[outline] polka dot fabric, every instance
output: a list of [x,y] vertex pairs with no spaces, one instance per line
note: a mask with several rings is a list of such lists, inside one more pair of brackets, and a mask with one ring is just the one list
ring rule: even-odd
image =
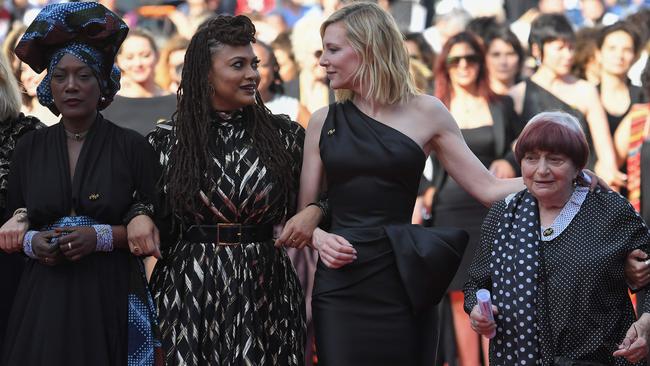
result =
[[[599,363],[605,365],[633,365],[624,359],[614,358],[612,354],[635,319],[633,308],[628,296],[624,273],[624,259],[632,249],[640,248],[648,253],[650,235],[644,223],[628,202],[617,193],[598,191],[588,193],[578,212],[565,229],[549,241],[538,241],[538,267],[534,283],[538,286],[534,299],[515,303],[503,302],[502,308],[493,300],[501,312],[509,305],[518,315],[522,309],[526,315],[530,306],[536,309],[534,322],[536,326],[539,364],[552,366],[556,357]],[[494,244],[500,234],[498,230],[503,226],[508,205],[504,200],[493,205],[483,224],[480,245],[469,271],[469,280],[465,286],[465,310],[469,313],[476,303],[475,294],[478,289],[487,287],[494,295],[500,288],[493,287],[499,268],[493,266],[497,249]],[[511,360],[499,358],[496,353],[504,355],[511,349],[505,342],[506,319],[497,318],[497,336],[490,341],[490,365],[523,365],[520,359]],[[528,279],[517,272],[514,276],[517,282],[509,286],[511,297],[521,282],[520,278]],[[650,311],[649,299],[643,304],[639,304],[645,313]],[[524,355],[519,348],[515,357],[520,357]],[[537,236],[540,229],[537,223]]]

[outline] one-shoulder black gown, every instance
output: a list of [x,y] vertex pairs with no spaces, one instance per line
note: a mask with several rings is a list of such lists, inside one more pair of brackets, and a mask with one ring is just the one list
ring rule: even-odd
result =
[[320,135],[320,152],[327,178],[328,194],[332,217],[331,232],[346,238],[357,250],[357,260],[339,269],[329,269],[319,260],[315,281],[312,304],[319,364],[327,366],[398,365],[402,366],[432,364],[436,344],[430,336],[436,320],[413,315],[406,291],[401,281],[393,252],[382,227],[386,225],[410,223],[419,183],[425,161],[425,153],[412,139],[400,132],[365,115],[351,102],[332,104]]

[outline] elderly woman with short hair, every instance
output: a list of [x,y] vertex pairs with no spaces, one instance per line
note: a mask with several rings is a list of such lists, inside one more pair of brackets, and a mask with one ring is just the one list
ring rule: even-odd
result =
[[[650,301],[638,305],[643,308],[643,315],[636,321],[632,304],[628,296],[624,270],[626,255],[634,249],[648,250],[650,238],[647,227],[628,202],[617,193],[598,190],[591,192],[575,182],[581,179],[580,171],[587,162],[589,151],[585,136],[576,118],[564,112],[544,112],[533,117],[522,132],[515,148],[516,157],[521,166],[525,189],[493,205],[483,224],[480,247],[469,270],[470,279],[465,286],[465,309],[470,315],[473,330],[486,336],[496,329],[496,335],[490,342],[490,363],[501,365],[626,365],[638,363],[648,352],[646,339],[650,323]],[[476,292],[482,288],[490,290],[496,321],[490,321],[480,313],[476,304]]]

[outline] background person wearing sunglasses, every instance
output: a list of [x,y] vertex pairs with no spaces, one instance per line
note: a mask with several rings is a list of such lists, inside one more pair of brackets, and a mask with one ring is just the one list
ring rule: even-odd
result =
[[[497,95],[490,87],[485,61],[485,53],[477,36],[469,32],[462,32],[452,37],[445,43],[437,60],[435,70],[435,94],[447,107],[460,129],[466,143],[483,164],[487,168],[498,178],[511,178],[516,176],[516,164],[512,154],[511,145],[517,134],[518,118],[513,108],[513,103],[510,97]],[[453,316],[442,321],[451,323],[445,329],[450,329],[453,320],[454,332],[449,331],[444,334],[446,348],[444,352],[446,362],[458,357],[459,365],[480,365],[479,338],[472,330],[468,319],[463,309],[463,298],[462,289],[467,277],[467,270],[478,245],[481,225],[488,209],[463,189],[452,177],[448,175],[440,162],[433,157],[434,175],[431,189],[436,190],[432,204],[433,226],[449,226],[462,228],[470,234],[470,239],[459,269],[449,288],[449,298]]]

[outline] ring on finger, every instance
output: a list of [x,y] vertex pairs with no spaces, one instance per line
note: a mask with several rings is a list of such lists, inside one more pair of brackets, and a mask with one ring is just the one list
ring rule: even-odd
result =
[[67,245],[68,250],[71,250],[72,249],[72,245],[71,242],[68,242]]
[[133,249],[134,252],[138,253],[140,250],[141,249],[137,246],[136,245]]

